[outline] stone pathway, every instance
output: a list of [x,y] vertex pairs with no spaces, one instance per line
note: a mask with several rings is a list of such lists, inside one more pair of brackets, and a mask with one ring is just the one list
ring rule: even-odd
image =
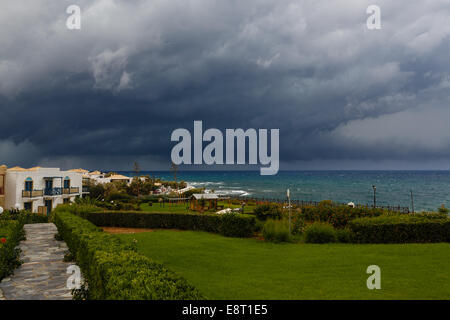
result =
[[26,224],[24,227],[26,234],[26,240],[21,242],[19,247],[22,251],[21,255],[22,265],[14,271],[14,274],[7,278],[4,278],[0,284],[0,299],[13,300],[68,300],[72,299],[71,290],[67,288],[67,280],[70,275],[66,273],[67,267],[74,263],[63,262],[64,255],[68,252],[68,248],[64,241],[59,241],[55,240],[54,236],[57,232],[56,226],[52,223],[40,223],[38,224]]

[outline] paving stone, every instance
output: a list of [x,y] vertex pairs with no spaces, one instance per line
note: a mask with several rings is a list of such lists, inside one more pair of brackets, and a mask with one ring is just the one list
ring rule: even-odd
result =
[[74,264],[73,262],[63,262],[64,256],[68,251],[68,248],[64,241],[56,241],[54,237],[57,232],[56,226],[52,223],[40,223],[38,224],[26,224],[24,228],[26,235],[26,240],[22,241],[18,247],[22,250],[21,255],[22,265],[14,271],[13,275],[7,278],[4,278],[0,284],[0,300],[63,300],[72,299],[71,291],[66,284],[70,274],[66,274],[67,267]]

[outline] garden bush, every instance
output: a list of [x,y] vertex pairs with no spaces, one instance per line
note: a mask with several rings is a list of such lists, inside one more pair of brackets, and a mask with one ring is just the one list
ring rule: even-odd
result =
[[338,242],[345,243],[350,243],[352,242],[353,236],[352,231],[348,228],[344,228],[342,229],[337,229],[336,232],[336,238]]
[[333,206],[333,204],[332,200],[323,200],[319,202],[318,206],[321,207],[328,207]]
[[395,215],[391,216],[387,215],[371,218],[360,218],[352,221],[348,224],[354,234],[355,242],[362,243],[416,243],[439,242],[450,242],[450,219],[444,214],[425,214]]
[[6,221],[10,220],[14,220],[19,221],[23,224],[44,223],[48,222],[48,217],[46,214],[36,213],[32,213],[28,211],[24,210],[17,211],[15,210],[7,210],[2,214],[0,216],[0,220]]
[[226,213],[221,215],[219,227],[219,233],[225,236],[234,237],[248,237],[252,235],[256,230],[255,220],[254,217],[240,214],[231,212],[232,213]]
[[279,205],[271,203],[269,204],[264,204],[256,207],[253,211],[253,212],[257,217],[259,219],[263,221],[267,220],[268,219],[281,219],[282,217],[282,210]]
[[291,242],[291,236],[289,233],[289,226],[287,220],[278,220],[268,219],[263,226],[262,233],[265,240],[275,242]]
[[88,214],[88,213],[96,211],[101,210],[100,208],[94,205],[86,204],[61,204],[57,206],[55,210],[53,210],[50,216],[50,221],[54,221],[54,215],[58,212],[68,212],[82,217]]
[[250,215],[240,214],[223,214],[225,215],[211,214],[177,213],[157,213],[126,211],[99,211],[94,212],[83,212],[80,216],[84,217],[97,226],[114,227],[145,228],[160,228],[189,230],[204,231],[216,233],[231,237],[249,237],[254,233],[256,228],[255,217]]
[[354,208],[347,206],[331,206],[325,203],[316,207],[312,206],[303,207],[301,210],[301,214],[305,221],[318,221],[327,222],[331,224],[336,228],[342,228],[346,226],[348,222],[354,219],[362,217],[373,217],[388,213],[386,210],[377,208],[376,209],[370,208],[358,207]]
[[180,300],[205,298],[183,278],[169,270],[163,265],[137,253],[133,244],[127,244],[116,236],[104,233],[92,223],[61,208],[57,208],[54,216],[54,220],[59,232],[67,244],[77,263],[80,267],[88,286],[88,292],[87,296],[89,299],[142,300],[157,299],[155,300],[175,299]]
[[[301,234],[303,233],[306,226],[306,224],[300,209],[296,209],[298,210],[293,210],[291,213],[291,231],[293,235]],[[286,220],[287,218],[288,220],[289,216],[287,213],[285,216]]]
[[22,220],[8,220],[2,219],[0,222],[0,281],[5,277],[11,274],[15,268],[21,264],[19,257],[20,257],[20,250],[15,248],[24,237],[23,224]]
[[136,198],[126,193],[119,192],[115,192],[106,197],[105,200],[107,202],[116,201],[127,202],[131,202]]
[[440,208],[438,208],[438,212],[443,214],[447,214],[449,213],[449,209],[444,206],[446,205],[442,204]]
[[306,227],[305,234],[305,243],[325,243],[336,242],[336,232],[332,225],[327,223],[321,222],[315,222],[310,225]]

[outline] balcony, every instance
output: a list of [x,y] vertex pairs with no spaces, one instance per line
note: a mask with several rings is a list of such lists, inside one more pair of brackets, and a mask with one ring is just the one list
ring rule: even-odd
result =
[[66,195],[73,194],[79,194],[79,187],[72,187],[68,188],[63,188],[62,190],[62,194]]
[[44,195],[47,196],[54,196],[61,195],[62,193],[62,188],[48,188],[44,189]]
[[43,190],[23,190],[22,193],[22,197],[25,198],[29,198],[42,197],[44,193]]

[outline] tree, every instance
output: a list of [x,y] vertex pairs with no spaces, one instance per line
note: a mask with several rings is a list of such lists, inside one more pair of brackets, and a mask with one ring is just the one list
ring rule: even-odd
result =
[[132,181],[128,187],[129,192],[128,193],[135,196],[139,197],[142,191],[146,191],[144,189],[144,182],[138,177],[134,177]]
[[139,198],[140,194],[140,191],[141,183],[138,183],[141,182],[139,177],[140,169],[139,164],[136,162],[134,162],[134,165],[133,165],[136,178],[139,180],[135,187],[137,187],[136,192],[137,197]]
[[178,195],[178,190],[177,175],[178,168],[176,164],[173,162],[172,161],[171,168],[171,169],[174,173],[174,180],[176,185],[177,193]]
[[136,176],[139,176],[140,171],[140,167],[138,163],[136,162],[134,162],[133,168],[133,172],[134,171]]
[[98,198],[103,199],[105,196],[105,188],[102,184],[90,183],[89,188],[90,193],[90,197],[94,198]]

